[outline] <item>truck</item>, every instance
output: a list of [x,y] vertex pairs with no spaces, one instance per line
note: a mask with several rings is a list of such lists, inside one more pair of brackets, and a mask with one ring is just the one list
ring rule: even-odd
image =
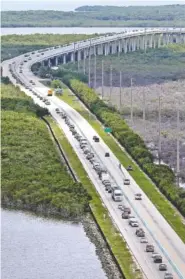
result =
[[53,92],[50,88],[48,91],[48,94],[46,95],[51,96],[53,95]]
[[122,199],[122,192],[120,188],[118,187],[113,187],[112,190],[112,199],[115,201],[120,201],[118,202],[122,201],[123,197]]
[[100,174],[100,178],[102,182],[106,180],[110,180],[110,177],[108,173],[104,172]]

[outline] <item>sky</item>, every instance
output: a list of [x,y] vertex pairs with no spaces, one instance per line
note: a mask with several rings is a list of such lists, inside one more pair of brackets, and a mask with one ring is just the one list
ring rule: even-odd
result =
[[47,1],[49,0],[44,1],[33,0],[27,1],[23,0],[19,1],[15,0],[8,1],[10,0],[2,0],[1,3],[1,10],[56,10],[67,11],[71,11],[80,6],[87,5],[101,5],[111,5],[115,6],[142,5],[159,5],[180,4],[185,4],[185,0],[179,0],[181,1],[173,0],[155,0],[157,1],[151,0],[144,1],[142,0],[100,0],[69,0]]

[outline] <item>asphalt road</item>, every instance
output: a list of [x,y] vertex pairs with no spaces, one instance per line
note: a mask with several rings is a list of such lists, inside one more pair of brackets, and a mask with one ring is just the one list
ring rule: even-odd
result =
[[[98,161],[103,165],[105,165],[112,178],[112,182],[118,185],[122,188],[124,195],[124,199],[122,203],[131,207],[132,213],[137,219],[141,227],[145,230],[147,241],[155,246],[155,250],[161,254],[163,258],[163,262],[168,265],[168,271],[174,274],[174,278],[185,278],[185,245],[171,227],[166,221],[125,169],[119,169],[119,164],[118,160],[101,138],[100,143],[95,143],[92,138],[93,136],[98,134],[95,131],[84,118],[64,102],[54,96],[49,98],[52,104],[48,108],[53,116],[64,131],[68,139],[73,147],[100,195],[105,205],[108,209],[111,217],[123,236],[144,274],[146,278],[158,279],[159,278],[164,278],[164,272],[158,271],[158,264],[154,264],[150,253],[145,253],[145,244],[141,244],[139,239],[135,234],[135,229],[129,226],[128,221],[121,218],[121,212],[118,208],[118,204],[112,200],[111,195],[107,193],[92,166],[86,158],[79,146],[78,142],[72,135],[64,121],[55,111],[55,108],[61,108],[66,111],[67,114],[76,127],[76,128],[84,137],[88,139],[89,144],[96,155]],[[32,63],[34,58],[39,59],[36,55],[33,55],[33,59],[23,65],[23,74],[19,74],[19,64],[23,59],[23,55],[11,60],[16,62],[14,66],[18,74],[30,87],[29,80],[31,79],[35,81],[36,85],[31,87],[43,96],[47,96],[47,88],[41,84],[37,78],[30,72],[29,68]],[[9,61],[3,63],[3,76],[9,76],[14,83],[16,82],[11,76],[8,67]],[[26,88],[25,92],[33,98],[35,102],[43,106],[43,103],[28,90]],[[123,178],[125,177],[130,178],[131,184],[130,186],[123,185]],[[134,197],[136,193],[142,193],[142,201],[136,201]],[[105,152],[110,152],[110,157],[105,157]]]

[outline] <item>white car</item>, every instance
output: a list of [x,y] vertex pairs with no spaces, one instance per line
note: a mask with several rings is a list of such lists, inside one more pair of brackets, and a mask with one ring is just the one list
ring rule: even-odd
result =
[[132,222],[130,223],[131,227],[139,227],[139,223],[136,221],[134,222]]
[[173,275],[170,273],[166,272],[164,276],[164,279],[173,279]]

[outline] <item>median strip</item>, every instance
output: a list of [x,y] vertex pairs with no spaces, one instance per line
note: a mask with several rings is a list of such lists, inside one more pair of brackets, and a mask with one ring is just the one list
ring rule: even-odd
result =
[[116,260],[119,265],[121,271],[125,278],[129,279],[133,279],[133,278],[137,279],[142,278],[141,271],[137,269],[136,264],[133,259],[130,251],[128,250],[126,242],[123,239],[119,231],[115,227],[112,222],[107,210],[102,203],[99,195],[96,190],[94,186],[91,182],[86,172],[72,147],[62,131],[59,127],[56,122],[49,117],[47,117],[47,121],[49,122],[52,129],[65,154],[68,158],[68,161],[83,185],[87,190],[90,195],[91,195],[92,199],[90,202],[90,207],[92,211],[93,215],[105,238]]

